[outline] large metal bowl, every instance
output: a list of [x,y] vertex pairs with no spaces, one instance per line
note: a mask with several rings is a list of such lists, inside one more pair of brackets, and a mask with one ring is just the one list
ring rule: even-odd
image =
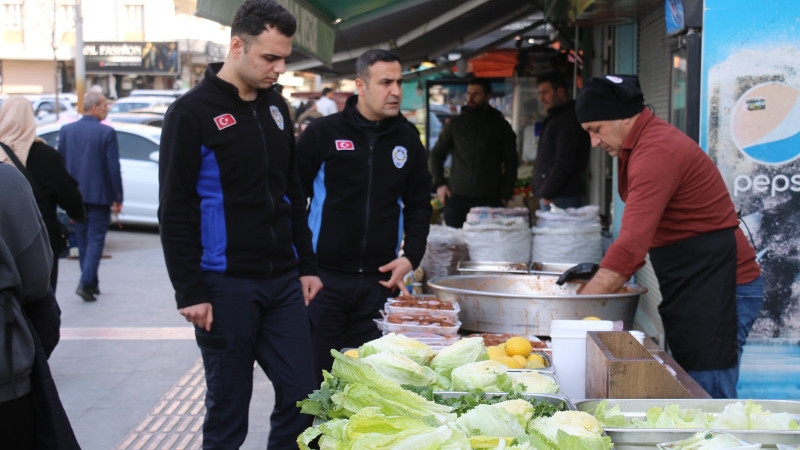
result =
[[578,282],[569,282],[562,286],[555,285],[557,275],[461,275],[441,277],[430,280],[428,284],[440,299],[460,304],[462,329],[480,332],[501,333],[511,333],[525,335],[550,335],[550,322],[555,319],[581,319],[588,316],[595,316],[605,320],[623,320],[626,330],[632,327],[639,296],[647,290],[632,283],[626,284],[623,293],[587,296],[575,294],[582,284]]

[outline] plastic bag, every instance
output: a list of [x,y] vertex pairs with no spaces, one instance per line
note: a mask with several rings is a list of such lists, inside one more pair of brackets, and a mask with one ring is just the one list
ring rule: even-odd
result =
[[[459,261],[469,261],[468,249],[461,230],[443,225],[431,225],[427,241],[425,254],[420,264],[424,272],[424,278],[427,280],[438,277],[458,274],[457,268]],[[428,291],[425,284],[423,284],[423,290]]]
[[463,228],[464,237],[469,251],[470,261],[495,261],[525,263],[529,263],[531,255],[531,235],[526,219],[520,218],[496,220],[474,224],[466,223]]
[[543,227],[539,226],[531,228],[532,236],[532,246],[531,253],[533,261],[553,263],[572,263],[576,264],[585,262],[600,263],[603,255],[602,246],[601,227],[599,223],[580,224],[555,227]]

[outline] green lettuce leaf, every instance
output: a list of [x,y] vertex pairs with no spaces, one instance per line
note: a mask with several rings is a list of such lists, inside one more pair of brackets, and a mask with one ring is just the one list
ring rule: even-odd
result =
[[461,416],[456,421],[456,427],[462,430],[470,437],[478,436],[505,437],[515,438],[525,434],[525,429],[519,422],[516,416],[505,409],[496,405],[479,405]]
[[629,428],[633,426],[624,416],[621,412],[620,405],[616,405],[610,409],[607,410],[608,402],[604,400],[599,403],[595,409],[594,415],[603,427],[610,428]]
[[423,386],[428,386],[434,384],[437,379],[437,374],[429,367],[423,366],[408,358],[402,355],[388,351],[366,356],[360,360],[371,366],[379,373],[385,377],[402,385]]
[[359,358],[363,358],[375,354],[386,351],[391,351],[405,356],[421,365],[428,365],[435,355],[436,352],[429,346],[414,339],[399,334],[389,333],[376,340],[370,341],[358,348]]
[[487,360],[467,364],[463,366],[453,369],[451,373],[452,386],[452,390],[457,391],[469,391],[473,389],[481,389],[487,392],[511,392],[513,387],[513,381],[507,373],[507,367],[499,362],[491,360]]

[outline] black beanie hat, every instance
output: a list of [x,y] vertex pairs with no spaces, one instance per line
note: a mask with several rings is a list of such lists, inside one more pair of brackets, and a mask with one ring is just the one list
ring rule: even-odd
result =
[[579,122],[583,123],[587,122],[622,119],[629,118],[644,110],[643,96],[637,75],[607,75],[602,77],[594,77],[587,81],[579,92],[576,103],[576,112]]

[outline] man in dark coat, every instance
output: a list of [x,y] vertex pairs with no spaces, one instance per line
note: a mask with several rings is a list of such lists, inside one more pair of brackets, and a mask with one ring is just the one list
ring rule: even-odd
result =
[[532,180],[532,192],[538,198],[543,209],[549,209],[549,205],[554,204],[559,208],[579,207],[584,204],[584,189],[581,175],[588,165],[590,146],[589,134],[581,128],[575,113],[575,101],[568,99],[565,76],[558,72],[553,72],[537,78],[537,83],[540,102],[547,112],[539,142]]
[[[467,90],[468,101],[459,115],[454,117],[445,125],[437,142],[431,152],[428,165],[439,200],[445,207],[445,221],[448,226],[461,228],[470,209],[476,206],[504,206],[512,196],[517,175],[518,157],[516,149],[516,136],[511,127],[500,112],[489,105],[491,85],[487,80],[478,78],[470,81]],[[449,180],[445,180],[443,167],[448,155],[453,156]]]

